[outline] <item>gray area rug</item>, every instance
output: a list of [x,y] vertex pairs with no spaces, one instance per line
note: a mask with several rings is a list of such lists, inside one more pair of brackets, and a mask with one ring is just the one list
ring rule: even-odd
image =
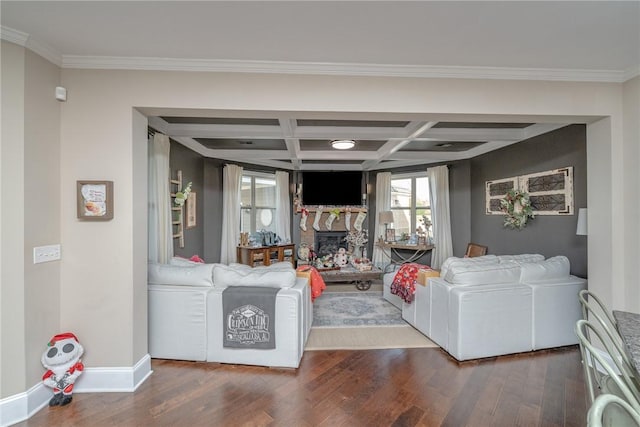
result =
[[359,291],[351,292],[324,293],[314,301],[313,327],[334,327],[339,328],[359,326],[404,326],[408,324],[403,320],[401,311],[384,299],[381,292],[366,292]]
[[401,316],[401,311],[383,299],[381,289],[376,292],[351,291],[347,288],[339,290],[335,288],[325,291],[314,303],[314,322],[304,350],[359,350],[382,349],[421,348],[438,347],[434,343],[403,320]]

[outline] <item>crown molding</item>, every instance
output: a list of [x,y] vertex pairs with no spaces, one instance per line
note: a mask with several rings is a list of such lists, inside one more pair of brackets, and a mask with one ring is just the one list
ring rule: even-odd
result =
[[5,26],[0,26],[0,35],[2,39],[19,45],[25,47],[56,65],[58,66],[62,66],[63,60],[63,55],[52,47],[44,43],[42,43],[36,40],[28,34]]
[[29,34],[4,26],[0,26],[0,33],[1,39],[25,47],[26,45],[28,37],[29,39]]
[[62,55],[62,68],[139,70],[178,71],[223,72],[297,74],[390,77],[441,78],[482,79],[523,80],[579,81],[588,82],[611,82],[620,83],[625,81],[628,71],[605,70],[523,68],[489,67],[434,66],[343,63],[228,60],[187,59],[140,57],[90,56]]
[[636,65],[638,66],[631,67],[624,71],[623,74],[623,78],[622,82],[625,82],[640,75],[640,65]]
[[386,77],[439,78],[525,80],[595,82],[621,83],[640,75],[640,64],[625,70],[597,70],[493,67],[409,65],[306,62],[235,60],[165,58],[63,55],[51,46],[33,39],[29,34],[4,26],[0,26],[1,39],[26,47],[53,63],[63,68],[137,70],[221,72],[328,75]]

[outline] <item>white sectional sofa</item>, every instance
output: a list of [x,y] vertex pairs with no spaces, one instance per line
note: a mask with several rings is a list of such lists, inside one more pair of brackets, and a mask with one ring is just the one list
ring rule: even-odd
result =
[[[403,318],[458,360],[465,360],[577,344],[577,339],[573,330],[576,321],[582,317],[577,294],[587,287],[587,281],[569,274],[569,260],[563,256],[546,259],[540,254],[499,256],[491,255],[473,258],[450,258],[443,263],[440,278],[430,278],[426,286],[417,285],[414,301],[410,304],[402,302]],[[395,273],[387,273],[384,278],[384,287],[388,288]],[[398,301],[385,297],[397,306]]]
[[[149,350],[151,357],[158,358],[295,368],[299,366],[310,330],[313,317],[310,289],[307,278],[298,278],[290,263],[276,264],[270,267],[251,267],[239,265],[207,264],[191,265],[183,260],[179,261],[174,260],[174,265],[150,265],[148,278]],[[263,286],[281,287],[276,296],[275,309],[275,349],[228,348],[223,346],[223,290],[229,286],[253,286],[259,284]]]

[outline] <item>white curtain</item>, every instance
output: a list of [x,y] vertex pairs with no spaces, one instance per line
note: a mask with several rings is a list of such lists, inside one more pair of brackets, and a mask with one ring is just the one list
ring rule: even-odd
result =
[[170,174],[169,162],[170,146],[169,138],[165,135],[157,133],[148,142],[148,257],[150,262],[159,263],[168,263],[173,255],[173,243],[171,219]]
[[223,173],[223,216],[221,246],[221,263],[228,264],[232,262],[236,262],[236,248],[239,242],[240,232],[241,200],[241,184],[243,168],[236,165],[225,165]]
[[291,234],[290,230],[291,226],[291,218],[289,192],[289,173],[282,171],[276,171],[275,175],[276,185],[276,217],[275,230],[276,234],[282,238],[284,242],[291,242]]
[[[376,183],[376,201],[375,222],[374,233],[370,233],[369,239],[377,243],[379,235],[384,237],[385,229],[385,225],[379,223],[379,213],[385,211],[389,211],[391,207],[391,172],[383,172],[377,174]],[[381,268],[390,262],[384,254],[383,250],[374,243],[373,250],[372,261],[374,265]]]
[[435,248],[432,252],[431,263],[431,267],[435,269],[439,269],[440,265],[449,257],[453,255],[452,245],[449,194],[449,182],[448,167],[445,165],[427,169],[428,174],[430,190],[434,243]]

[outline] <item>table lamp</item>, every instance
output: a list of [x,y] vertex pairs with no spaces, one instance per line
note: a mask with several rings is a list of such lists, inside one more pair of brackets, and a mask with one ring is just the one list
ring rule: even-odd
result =
[[379,214],[379,222],[385,225],[385,242],[387,237],[387,235],[388,225],[394,222],[394,218],[393,213],[392,211],[381,211]]

